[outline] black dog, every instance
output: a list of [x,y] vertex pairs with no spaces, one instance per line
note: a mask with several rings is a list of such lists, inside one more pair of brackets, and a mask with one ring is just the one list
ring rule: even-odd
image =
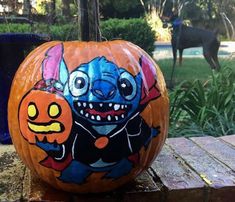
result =
[[182,24],[177,27],[173,27],[172,36],[172,41],[171,39],[173,53],[174,61],[174,67],[176,62],[177,56],[177,50],[179,50],[179,61],[181,65],[182,63],[182,58],[183,50],[187,48],[195,47],[199,47],[202,46],[203,50],[203,54],[207,62],[208,62],[212,69],[219,69],[220,65],[218,59],[218,51],[220,46],[220,42],[217,38],[217,33],[215,32],[197,28],[187,26]]
[[178,16],[178,12],[174,12],[170,17],[164,17],[162,18],[163,22],[163,27],[165,28],[169,27],[167,23],[171,23],[173,28],[172,31],[172,37],[171,41],[173,54],[173,67],[171,77],[171,82],[173,77],[177,58],[177,50],[179,50],[179,62],[180,66],[182,64],[182,60],[183,50],[187,48],[196,47],[202,47],[203,49],[203,54],[207,62],[208,62],[212,69],[217,69],[217,71],[220,67],[220,65],[218,59],[218,51],[220,46],[220,42],[217,38],[217,32],[214,32],[206,30],[183,25],[182,22]]

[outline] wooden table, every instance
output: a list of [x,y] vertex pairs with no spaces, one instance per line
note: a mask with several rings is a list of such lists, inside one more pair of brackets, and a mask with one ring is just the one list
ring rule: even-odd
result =
[[132,201],[177,202],[231,202],[235,201],[235,135],[217,138],[211,137],[197,137],[188,139],[184,138],[171,138],[167,139],[166,143],[158,157],[147,171],[143,173],[134,181],[122,188],[113,192],[104,194],[99,194],[79,195],[62,192],[52,188],[31,174],[29,170],[21,163],[16,154],[13,146],[0,146],[0,201],[15,201],[19,200],[34,201],[93,201],[97,202],[116,201]]

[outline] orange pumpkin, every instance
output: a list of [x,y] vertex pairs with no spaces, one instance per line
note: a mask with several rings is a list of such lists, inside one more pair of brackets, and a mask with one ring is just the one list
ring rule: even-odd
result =
[[20,130],[25,139],[30,143],[35,144],[37,139],[43,141],[44,139],[50,143],[56,143],[60,144],[64,142],[68,139],[72,126],[72,115],[71,110],[68,103],[60,95],[46,92],[41,90],[31,90],[23,99],[20,105],[19,110],[19,120]]
[[168,131],[169,107],[168,97],[163,75],[152,59],[140,48],[129,42],[119,40],[110,42],[47,42],[31,52],[18,69],[13,82],[8,107],[8,117],[10,133],[17,152],[28,167],[46,182],[57,188],[67,191],[83,193],[92,192],[103,192],[112,190],[126,183],[148,168],[163,146]]

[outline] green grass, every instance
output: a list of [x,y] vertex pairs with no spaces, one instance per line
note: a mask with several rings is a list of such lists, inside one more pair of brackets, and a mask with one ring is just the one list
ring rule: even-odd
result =
[[[170,104],[170,126],[169,135],[170,137],[189,136],[195,136],[208,135],[217,136],[234,134],[235,130],[235,82],[234,84],[235,76],[235,58],[220,59],[221,69],[220,71],[216,71],[212,70],[203,58],[186,58],[180,68],[177,64],[174,77],[174,86],[169,90]],[[165,59],[157,62],[159,65],[164,75],[166,82],[169,84],[172,68],[172,59]]]
[[[174,79],[173,80],[176,85],[186,80],[187,81],[193,81],[197,79],[201,81],[206,81],[208,78],[212,73],[212,71],[210,67],[204,58],[185,58],[183,61],[182,67],[177,64],[175,71]],[[160,67],[161,71],[162,71],[164,76],[167,83],[169,82],[172,70],[173,59],[164,59],[162,60],[157,61],[157,63]],[[233,69],[235,72],[235,59],[219,59],[222,68],[225,67],[229,67]]]

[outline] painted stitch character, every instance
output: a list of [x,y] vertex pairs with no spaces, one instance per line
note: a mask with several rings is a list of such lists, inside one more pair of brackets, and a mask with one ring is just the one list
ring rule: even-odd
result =
[[[69,104],[72,111],[73,122],[71,131],[69,137],[62,143],[57,145],[37,139],[36,145],[48,153],[48,157],[41,162],[42,165],[61,171],[59,179],[65,182],[80,184],[85,182],[88,176],[94,172],[105,172],[104,178],[108,178],[117,179],[129,173],[133,167],[139,160],[139,152],[142,147],[147,148],[151,139],[159,134],[159,128],[153,128],[149,127],[140,114],[150,101],[159,97],[160,93],[156,86],[155,70],[150,66],[147,58],[141,56],[140,61],[141,70],[137,75],[133,75],[123,68],[119,67],[115,64],[104,57],[97,57],[87,63],[81,64],[71,72],[68,71],[66,64],[63,58],[63,44],[59,44],[49,49],[42,64],[43,72],[43,79],[44,83],[49,83],[49,89],[52,87],[60,91]],[[146,86],[149,92],[146,94]]]

